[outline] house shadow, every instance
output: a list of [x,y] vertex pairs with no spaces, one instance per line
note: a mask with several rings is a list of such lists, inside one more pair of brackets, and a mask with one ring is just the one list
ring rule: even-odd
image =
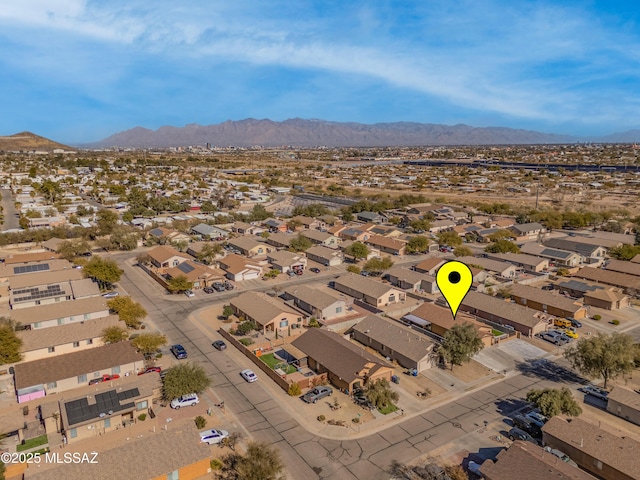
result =
[[575,372],[554,362],[547,359],[529,359],[516,363],[516,369],[525,376],[532,377],[537,377],[541,379],[548,380],[558,381],[566,383],[584,383],[588,381]]

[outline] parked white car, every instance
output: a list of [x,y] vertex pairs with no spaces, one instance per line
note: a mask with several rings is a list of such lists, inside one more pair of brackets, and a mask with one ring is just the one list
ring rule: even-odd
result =
[[194,406],[199,403],[199,396],[195,393],[191,393],[177,398],[172,400],[170,404],[171,408],[178,409],[185,406]]
[[212,444],[216,444],[220,443],[223,439],[228,437],[229,435],[228,431],[222,430],[211,429],[199,433],[201,443],[206,443],[210,445]]

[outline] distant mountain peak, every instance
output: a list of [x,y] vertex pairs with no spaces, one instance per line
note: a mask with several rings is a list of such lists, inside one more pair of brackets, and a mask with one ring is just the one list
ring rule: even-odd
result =
[[248,118],[236,121],[229,120],[213,125],[189,124],[183,127],[163,126],[153,131],[139,126],[119,133],[100,141],[82,146],[90,148],[125,147],[142,148],[160,148],[204,145],[249,147],[256,146],[274,147],[278,146],[307,147],[325,146],[330,147],[357,147],[467,145],[536,144],[549,144],[572,143],[577,141],[624,142],[640,141],[640,131],[636,130],[599,139],[593,139],[501,127],[474,127],[464,124],[448,125],[405,122],[366,124],[351,122],[337,122],[318,119],[303,119],[297,117],[278,122],[268,119]]
[[0,151],[9,152],[25,152],[42,151],[51,152],[55,150],[73,151],[74,149],[66,145],[61,144],[51,140],[28,131],[24,131],[8,136],[0,136]]

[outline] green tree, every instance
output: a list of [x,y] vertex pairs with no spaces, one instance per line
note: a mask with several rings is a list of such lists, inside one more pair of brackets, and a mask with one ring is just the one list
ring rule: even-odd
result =
[[203,262],[209,264],[213,263],[217,255],[223,254],[224,249],[221,244],[217,243],[207,243],[203,245],[203,246],[197,256],[198,260]]
[[437,234],[437,238],[439,245],[457,246],[462,244],[462,240],[460,236],[456,232],[452,231],[444,231]]
[[179,275],[171,278],[167,283],[167,288],[170,292],[175,293],[181,293],[185,292],[193,287],[192,282],[189,282],[185,275]]
[[381,258],[375,257],[367,261],[364,266],[365,270],[378,274],[392,267],[394,263],[390,257],[385,257]]
[[118,297],[108,300],[107,304],[110,309],[118,314],[119,318],[130,328],[137,328],[140,326],[141,320],[147,316],[147,313],[140,303],[136,302],[129,296],[125,296],[121,297]]
[[256,204],[253,208],[248,218],[252,221],[262,221],[268,219],[270,216],[269,212],[265,208],[262,204]]
[[61,242],[56,251],[66,260],[71,261],[76,257],[80,255],[91,251],[91,247],[87,242],[83,240],[77,241],[66,240]]
[[364,244],[360,242],[356,241],[347,247],[344,251],[347,255],[354,257],[357,260],[365,258],[369,255],[369,251],[368,247]]
[[83,271],[86,276],[95,279],[101,288],[106,288],[119,281],[123,272],[118,266],[116,262],[110,259],[104,259],[99,256],[93,256],[89,262],[84,266]]
[[305,251],[313,246],[313,243],[307,238],[299,234],[296,238],[291,239],[290,244],[290,249],[296,252],[301,252]]
[[368,400],[379,409],[383,409],[389,407],[394,402],[398,401],[399,395],[396,391],[392,389],[389,383],[385,378],[376,380],[375,382],[368,382],[364,390]]
[[604,388],[607,388],[608,381],[622,374],[630,372],[634,366],[633,336],[625,334],[615,333],[608,335],[599,332],[597,335],[580,339],[577,344],[567,349],[564,353],[565,358],[579,371],[583,374],[593,378],[602,377],[604,381]]
[[22,346],[22,340],[16,334],[11,324],[7,321],[3,321],[0,325],[0,365],[8,364],[17,362],[21,360],[22,356],[20,351]]
[[443,342],[439,345],[438,352],[446,362],[450,362],[452,371],[455,364],[459,366],[467,362],[484,347],[484,345],[475,328],[471,323],[466,322],[462,324],[457,323],[445,333]]
[[212,383],[202,366],[189,362],[185,362],[172,367],[167,370],[163,382],[164,386],[163,393],[163,398],[169,401],[184,395],[191,393],[202,393]]
[[118,220],[118,214],[110,210],[106,209],[103,209],[98,211],[96,215],[96,220],[100,235],[108,235],[112,233],[117,224]]
[[360,274],[361,270],[357,265],[349,265],[348,267],[347,265],[346,271],[351,273]]
[[500,229],[495,232],[491,233],[487,238],[493,242],[499,241],[500,240],[512,238],[514,234],[510,231],[506,229]]
[[165,335],[154,333],[146,333],[138,336],[131,341],[132,345],[140,352],[144,354],[145,356],[149,356],[157,352],[159,348],[167,343],[167,339]]
[[122,226],[118,226],[114,228],[110,238],[111,249],[112,248],[124,251],[130,251],[135,249],[138,245],[139,233],[130,230],[131,227]]
[[492,243],[484,249],[485,252],[492,253],[520,253],[520,249],[514,242],[504,239]]
[[582,410],[574,398],[571,392],[566,386],[561,389],[546,388],[542,390],[533,389],[528,392],[526,397],[527,401],[534,404],[544,416],[549,418],[561,414],[577,417],[582,413]]
[[622,260],[630,260],[637,255],[640,254],[640,245],[636,245],[634,246],[625,244],[620,246],[611,248],[609,251],[610,256],[617,259]]
[[112,326],[105,328],[102,332],[102,338],[103,342],[108,343],[116,343],[127,340],[129,336],[128,332],[123,328],[119,326]]
[[64,192],[64,190],[58,183],[48,179],[42,182],[42,184],[33,184],[36,190],[40,193],[46,198],[49,203],[55,203]]
[[222,470],[223,478],[231,480],[284,480],[284,465],[277,450],[267,443],[250,441],[247,446],[246,454],[242,455],[235,453],[229,454],[223,458],[224,465]]
[[464,246],[459,246],[454,249],[453,253],[456,257],[467,256],[472,256],[473,254],[472,250],[468,247]]
[[224,305],[222,313],[222,315],[224,318],[228,318],[234,314],[234,308],[229,305]]
[[407,243],[406,248],[407,253],[414,253],[418,252],[420,253],[427,252],[429,248],[430,242],[428,238],[424,236],[419,235],[417,236],[412,236]]
[[123,213],[122,218],[123,222],[129,223],[134,219],[134,215],[130,211],[126,211],[128,212]]

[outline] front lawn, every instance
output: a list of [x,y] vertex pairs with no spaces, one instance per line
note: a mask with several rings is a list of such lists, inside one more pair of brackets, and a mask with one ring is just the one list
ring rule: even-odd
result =
[[[293,366],[287,364],[280,359],[276,357],[272,352],[267,354],[262,354],[259,358],[273,370],[274,370],[278,367],[284,370],[288,374],[296,372],[298,370]],[[283,367],[284,364],[287,367]]]
[[48,439],[46,434],[41,436],[26,440],[24,444],[17,445],[16,448],[17,452],[28,450],[38,446],[43,445],[48,443]]
[[398,410],[398,407],[392,403],[389,403],[386,407],[382,408],[379,408],[378,411],[382,414],[386,415],[387,414],[392,413]]

